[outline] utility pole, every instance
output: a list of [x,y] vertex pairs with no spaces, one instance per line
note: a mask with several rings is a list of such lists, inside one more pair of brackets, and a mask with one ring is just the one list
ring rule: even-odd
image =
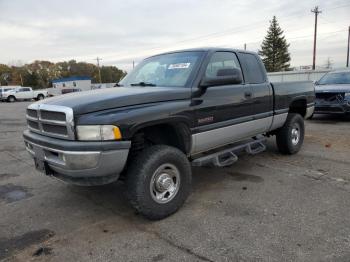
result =
[[350,41],[350,27],[349,25],[348,38],[347,53],[347,60],[346,67],[349,67],[349,55]]
[[135,61],[133,59],[132,66],[134,70],[135,65]]
[[322,13],[322,11],[318,9],[320,8],[317,6],[312,10],[310,11],[315,14],[315,21],[314,34],[314,38],[313,55],[313,62],[312,69],[315,70],[316,58],[316,46],[317,30],[317,22],[318,14]]
[[21,86],[23,86],[23,80],[21,72],[20,74]]
[[247,46],[246,42],[244,45],[244,50],[246,50]]
[[101,78],[100,63],[99,63],[101,59],[102,61],[102,59],[98,57],[95,59],[97,62],[97,64],[99,76],[99,82],[102,83]]

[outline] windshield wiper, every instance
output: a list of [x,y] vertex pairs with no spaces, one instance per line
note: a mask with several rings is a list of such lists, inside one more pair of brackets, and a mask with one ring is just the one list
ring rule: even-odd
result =
[[148,82],[137,82],[139,83],[135,83],[129,84],[132,86],[156,86],[156,84]]

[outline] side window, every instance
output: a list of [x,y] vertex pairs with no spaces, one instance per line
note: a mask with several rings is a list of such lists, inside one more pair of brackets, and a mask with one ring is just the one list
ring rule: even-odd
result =
[[254,84],[263,83],[265,82],[265,78],[264,73],[262,70],[260,63],[255,55],[250,54],[246,53],[241,53],[241,56],[245,65],[244,70],[245,80],[247,83]]
[[223,69],[231,69],[236,68],[241,70],[238,60],[235,54],[231,52],[217,52],[212,55],[212,56],[206,70],[205,76],[208,77],[216,77],[217,75],[218,70]]

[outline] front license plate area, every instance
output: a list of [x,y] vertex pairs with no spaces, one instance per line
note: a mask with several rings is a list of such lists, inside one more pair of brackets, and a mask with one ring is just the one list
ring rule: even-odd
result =
[[51,169],[48,164],[44,161],[40,160],[36,158],[34,158],[35,167],[38,171],[43,173],[47,175],[53,175],[53,173]]
[[45,165],[44,161],[40,160],[36,158],[34,158],[35,167],[38,171],[43,172],[45,172]]

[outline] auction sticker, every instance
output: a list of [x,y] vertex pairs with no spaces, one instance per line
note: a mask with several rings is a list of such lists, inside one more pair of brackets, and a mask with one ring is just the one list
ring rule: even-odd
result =
[[191,63],[178,63],[174,64],[170,64],[168,67],[168,69],[185,69],[189,68],[190,64]]

